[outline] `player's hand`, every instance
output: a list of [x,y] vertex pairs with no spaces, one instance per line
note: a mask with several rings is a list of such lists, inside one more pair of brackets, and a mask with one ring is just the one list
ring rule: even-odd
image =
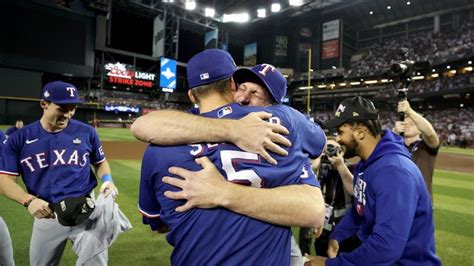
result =
[[49,207],[49,203],[39,198],[34,198],[31,202],[28,207],[28,211],[30,214],[36,218],[40,219],[47,218],[55,218],[55,215],[53,210]]
[[327,258],[325,257],[319,256],[315,256],[307,255],[307,253],[304,257],[304,262],[305,260],[304,266],[324,266]]
[[328,248],[327,253],[329,258],[335,258],[337,256],[339,248],[339,243],[336,241],[338,240],[330,239],[328,244]]
[[202,170],[194,172],[178,167],[171,167],[168,171],[172,174],[182,177],[184,180],[174,177],[164,176],[162,181],[168,184],[183,189],[180,191],[167,191],[163,194],[168,198],[178,200],[188,200],[185,204],[176,208],[176,211],[183,212],[193,208],[211,208],[219,206],[221,196],[224,190],[224,187],[230,184],[219,172],[211,161],[206,157],[203,157],[196,159],[196,163],[202,166]]
[[337,169],[339,167],[344,163],[343,153],[341,152],[335,155],[337,156],[328,157],[328,159],[332,166],[333,167]]
[[231,129],[233,143],[244,151],[255,153],[260,155],[264,159],[270,163],[276,165],[277,161],[268,153],[271,152],[284,156],[288,156],[288,152],[278,145],[282,145],[287,147],[291,147],[291,142],[282,135],[288,135],[289,131],[281,125],[264,121],[262,120],[272,118],[272,114],[265,112],[254,112],[236,121],[235,127]]
[[322,226],[318,228],[312,228],[312,233],[313,237],[317,239],[318,238],[320,237],[323,231],[323,227]]
[[402,113],[409,114],[412,110],[408,101],[407,100],[403,100],[403,101],[398,102],[397,112]]
[[118,194],[118,190],[114,183],[110,181],[103,182],[100,188],[100,193],[105,193],[105,198],[111,195],[115,198]]

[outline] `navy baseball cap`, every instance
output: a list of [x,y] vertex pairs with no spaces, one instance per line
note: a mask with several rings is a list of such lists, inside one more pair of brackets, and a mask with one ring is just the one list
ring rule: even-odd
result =
[[277,68],[269,64],[259,64],[251,68],[242,68],[236,71],[233,76],[236,83],[240,84],[246,82],[256,82],[267,88],[277,103],[280,105],[287,92],[287,81],[286,79]]
[[373,120],[378,119],[378,111],[375,107],[372,101],[369,100],[360,96],[356,96],[345,100],[339,105],[336,111],[334,119],[330,120],[324,124],[325,128],[335,128],[347,122]]
[[187,65],[187,76],[189,87],[192,88],[222,80],[229,78],[233,75],[237,68],[232,56],[226,51],[218,49],[207,49],[193,56],[189,61]]
[[42,99],[46,101],[55,103],[56,104],[77,104],[83,102],[79,98],[77,89],[74,85],[60,81],[55,81],[46,84],[43,88],[42,95]]

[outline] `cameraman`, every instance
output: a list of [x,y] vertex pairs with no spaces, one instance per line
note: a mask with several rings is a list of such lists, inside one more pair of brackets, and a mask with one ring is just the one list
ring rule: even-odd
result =
[[[320,229],[308,228],[300,228],[300,233],[299,242],[300,248],[303,254],[310,254],[310,246],[313,238],[315,238],[315,251],[318,256],[327,256],[327,252],[330,232],[342,218],[345,214],[346,210],[350,208],[353,194],[353,176],[348,167],[348,162],[344,159],[342,150],[340,145],[336,142],[334,137],[327,137],[327,145],[324,153],[321,157],[320,161],[315,170],[318,174],[318,178],[320,182],[326,205],[326,214],[324,227]],[[350,251],[358,246],[348,241],[341,243],[341,251]]]
[[432,203],[433,202],[432,189],[432,180],[435,164],[436,156],[437,156],[440,144],[439,139],[433,127],[427,119],[426,119],[420,114],[414,111],[407,100],[403,100],[398,103],[398,112],[405,113],[405,118],[403,122],[397,120],[393,131],[399,135],[403,131],[404,143],[412,155],[412,159],[420,170],[423,176],[431,198]]

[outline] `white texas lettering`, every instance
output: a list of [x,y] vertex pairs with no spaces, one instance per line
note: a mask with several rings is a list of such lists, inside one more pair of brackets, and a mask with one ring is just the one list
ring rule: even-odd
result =
[[53,164],[53,165],[57,165],[59,161],[63,166],[65,163],[65,162],[62,157],[62,156],[66,150],[64,149],[59,152],[57,151],[59,150],[53,150],[54,153],[57,157]]
[[30,161],[32,159],[31,155],[30,157],[25,158],[19,162],[21,162],[21,163],[26,165],[30,170],[32,172],[36,171],[35,170]]
[[48,163],[44,164],[45,160],[46,162],[45,153],[40,153],[35,155],[37,160],[37,162],[40,167],[41,168],[45,168],[49,166],[49,164]]
[[74,151],[71,155],[67,163],[67,164],[71,165],[70,164],[78,165],[78,152],[79,151],[75,150]]

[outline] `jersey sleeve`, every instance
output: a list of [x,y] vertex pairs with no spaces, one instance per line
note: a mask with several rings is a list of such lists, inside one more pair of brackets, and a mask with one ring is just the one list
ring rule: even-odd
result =
[[304,163],[301,176],[300,175],[299,183],[301,184],[305,184],[321,188],[320,182],[317,179],[317,177],[313,170],[312,171],[311,162],[308,157]]
[[21,150],[21,142],[19,134],[15,134],[8,138],[5,142],[3,146],[3,152],[0,156],[3,156],[3,162],[0,166],[0,174],[14,175],[15,176],[20,175],[20,170],[21,168],[19,164],[19,158]]
[[95,129],[91,128],[91,150],[90,159],[92,164],[98,164],[102,162],[106,159],[104,151],[98,135]]
[[153,146],[149,146],[146,150],[142,161],[141,172],[140,184],[139,191],[139,199],[138,208],[143,217],[143,223],[150,225],[152,230],[158,230],[165,225],[160,218],[161,205],[159,203],[157,199],[156,190],[155,191],[156,186],[155,181],[160,178],[159,173],[156,169],[157,169],[157,156],[154,151]]
[[301,140],[303,152],[307,153],[310,158],[315,158],[319,157],[322,153],[325,147],[326,143],[326,138],[324,130],[317,124],[311,121],[300,112],[296,110],[291,108],[294,118],[292,119],[293,125],[297,130],[298,136]]

